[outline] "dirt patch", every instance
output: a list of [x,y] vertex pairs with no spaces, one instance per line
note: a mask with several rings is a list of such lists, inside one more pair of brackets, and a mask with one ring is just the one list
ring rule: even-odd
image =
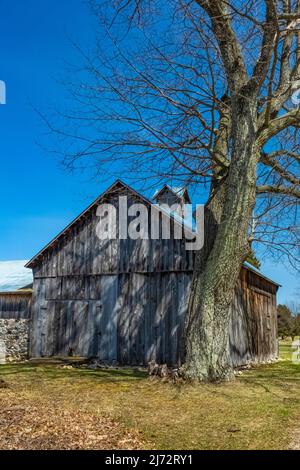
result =
[[4,380],[0,379],[0,389],[8,388],[8,386]]
[[118,422],[107,418],[95,416],[84,412],[62,409],[50,403],[40,405],[25,401],[13,400],[0,395],[0,449],[13,450],[13,449],[50,450],[59,449],[63,450],[76,449],[140,449],[144,447],[141,438],[138,433],[124,429]]
[[296,428],[292,433],[292,438],[289,446],[289,450],[300,450],[300,428]]

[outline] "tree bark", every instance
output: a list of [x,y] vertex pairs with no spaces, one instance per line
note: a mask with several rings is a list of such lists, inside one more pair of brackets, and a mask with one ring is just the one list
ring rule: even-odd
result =
[[229,308],[233,299],[234,289],[238,279],[242,264],[249,252],[248,231],[249,224],[255,202],[256,172],[258,157],[255,144],[257,127],[256,122],[257,109],[255,97],[249,98],[248,94],[247,99],[241,96],[232,99],[232,154],[230,167],[228,173],[218,185],[212,185],[211,194],[205,213],[205,241],[203,249],[196,255],[194,273],[191,290],[188,313],[185,326],[185,363],[182,368],[182,372],[186,379],[215,381],[220,380],[227,380],[233,377],[233,372],[230,358],[229,343],[229,327],[230,323]]

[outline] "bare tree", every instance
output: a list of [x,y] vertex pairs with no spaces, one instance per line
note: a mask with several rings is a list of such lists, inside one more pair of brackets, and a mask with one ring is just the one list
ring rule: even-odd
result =
[[176,179],[196,186],[207,185],[209,192],[206,208],[204,249],[197,253],[185,332],[186,360],[182,370],[187,378],[201,380],[218,380],[232,377],[229,355],[229,307],[242,264],[249,254],[252,243],[262,243],[278,257],[287,257],[296,268],[299,261],[299,230],[298,205],[300,194],[300,147],[299,136],[300,114],[297,91],[300,87],[300,0],[250,0],[246,1],[204,0],[172,0],[164,2],[141,0],[122,0],[104,3],[94,0],[92,4],[93,12],[99,20],[100,31],[95,54],[78,49],[84,59],[84,68],[77,71],[80,78],[68,83],[75,109],[61,115],[64,125],[50,126],[69,144],[63,160],[69,168],[92,165],[101,173],[116,171],[121,163],[134,178]]

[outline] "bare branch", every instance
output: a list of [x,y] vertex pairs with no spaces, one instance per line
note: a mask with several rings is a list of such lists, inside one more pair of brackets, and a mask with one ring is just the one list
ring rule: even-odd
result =
[[287,195],[300,199],[300,189],[295,188],[281,185],[282,186],[276,186],[267,185],[263,186],[258,186],[256,189],[257,194],[264,194],[268,193],[270,194]]
[[300,122],[300,110],[296,108],[296,109],[290,111],[284,115],[270,121],[268,127],[261,131],[257,140],[259,146],[261,147],[269,140],[285,129],[290,126],[299,126]]
[[253,85],[257,92],[258,92],[265,79],[270,66],[271,59],[274,48],[274,41],[276,47],[276,37],[278,37],[278,30],[277,15],[276,4],[274,0],[266,0],[266,20],[263,26],[264,31],[260,55],[256,64],[254,68],[253,74],[249,82],[250,89]]
[[246,84],[248,77],[242,53],[236,36],[231,24],[230,16],[228,12],[227,2],[220,0],[195,0],[208,14],[211,20],[213,30],[221,52],[224,65],[227,75],[229,87],[233,93]]
[[265,154],[267,153],[262,152],[261,158],[261,162],[270,167],[274,170],[284,179],[290,183],[296,186],[300,186],[300,179],[290,172],[276,161],[274,155],[270,154]]

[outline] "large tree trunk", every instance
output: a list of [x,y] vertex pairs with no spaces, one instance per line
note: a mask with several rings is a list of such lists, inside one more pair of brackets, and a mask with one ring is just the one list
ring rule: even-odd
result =
[[232,155],[230,169],[228,173],[218,186],[213,185],[211,196],[206,208],[205,219],[205,241],[203,249],[196,256],[195,265],[188,312],[185,328],[185,363],[181,370],[187,379],[198,380],[226,380],[233,377],[229,348],[229,308],[233,299],[234,289],[237,282],[242,264],[249,252],[248,233],[249,223],[255,201],[257,154],[255,146],[256,128],[256,100],[240,98],[233,101],[233,108],[235,112],[232,122]]

